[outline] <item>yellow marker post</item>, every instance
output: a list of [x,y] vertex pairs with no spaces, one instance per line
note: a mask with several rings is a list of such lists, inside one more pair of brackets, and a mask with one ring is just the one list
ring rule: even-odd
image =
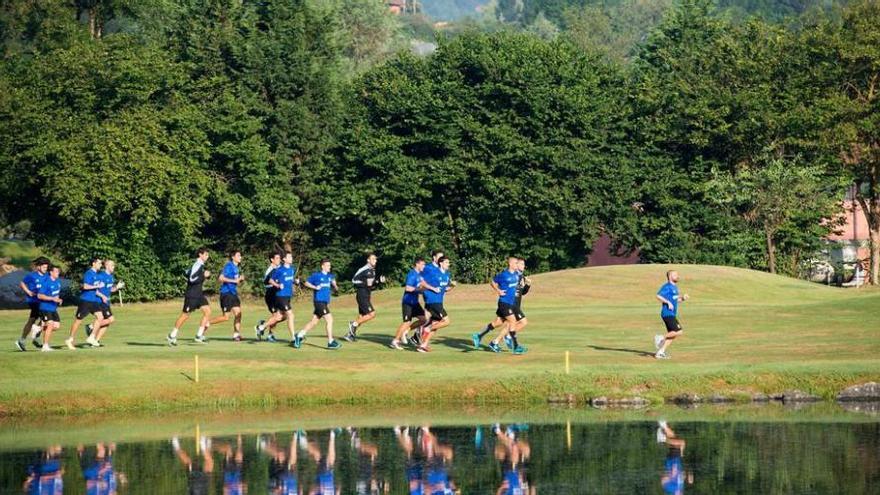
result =
[[200,455],[200,425],[198,424],[196,425],[195,438],[195,447],[196,455]]
[[566,374],[570,374],[570,353],[569,351],[565,351],[565,372]]
[[194,380],[197,384],[199,381],[199,371],[200,373],[199,366],[199,356],[195,354],[194,358],[195,364],[195,369]]
[[572,444],[571,433],[571,425],[570,420],[567,420],[566,426],[566,430],[567,448],[570,452]]

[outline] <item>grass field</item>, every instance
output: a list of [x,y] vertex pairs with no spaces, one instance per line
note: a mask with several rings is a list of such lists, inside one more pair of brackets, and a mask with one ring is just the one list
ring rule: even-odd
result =
[[[686,336],[670,348],[671,361],[654,360],[652,338],[662,327],[654,297],[668,265],[639,265],[562,271],[533,276],[534,287],[523,303],[531,323],[520,339],[531,349],[523,357],[472,350],[469,336],[494,315],[495,301],[487,286],[461,286],[446,299],[453,324],[438,335],[431,355],[386,348],[399,319],[400,288],[378,292],[373,297],[380,316],[361,330],[362,339],[335,352],[324,349],[323,326],[318,326],[300,351],[279,343],[231,342],[231,324],[212,326],[208,345],[189,343],[197,325],[193,318],[182,330],[181,346],[169,349],[163,340],[179,310],[181,301],[116,307],[117,323],[105,339],[106,348],[48,353],[14,351],[13,343],[27,315],[24,311],[0,311],[0,371],[0,414],[9,416],[47,414],[196,408],[265,407],[328,404],[536,404],[551,396],[571,393],[580,400],[598,396],[641,396],[657,401],[679,393],[722,394],[739,397],[798,389],[829,398],[847,385],[880,378],[880,331],[876,316],[880,310],[880,291],[831,288],[759,272],[724,267],[680,266],[682,290],[692,295],[680,314]],[[352,295],[333,301],[338,336],[355,307]],[[252,337],[252,325],[265,314],[259,300],[245,304],[245,336]],[[297,330],[312,312],[309,299],[296,303]],[[73,308],[64,308],[62,333],[52,341],[60,346],[72,320]],[[201,357],[200,384],[192,381],[195,355]],[[571,374],[564,374],[564,351],[571,352]]]

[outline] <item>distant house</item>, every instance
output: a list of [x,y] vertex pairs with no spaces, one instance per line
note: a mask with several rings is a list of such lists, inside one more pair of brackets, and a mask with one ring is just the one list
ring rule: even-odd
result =
[[827,237],[828,245],[828,254],[832,262],[839,263],[852,263],[870,258],[869,241],[869,231],[866,217],[859,203],[854,199],[855,193],[855,185],[848,190],[844,200],[845,223],[841,228],[839,234],[832,234]]
[[387,3],[390,12],[396,15],[398,15],[405,12],[407,0],[389,0]]

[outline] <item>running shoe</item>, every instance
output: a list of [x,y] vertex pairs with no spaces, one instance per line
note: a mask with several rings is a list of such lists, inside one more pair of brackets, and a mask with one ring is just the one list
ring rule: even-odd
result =
[[304,339],[298,336],[295,336],[292,344],[294,348],[298,349],[301,348],[302,343]]
[[168,343],[169,346],[176,346],[177,344],[177,339],[176,337],[172,337],[169,333],[166,337],[166,339]]
[[203,336],[198,336],[198,335],[194,338],[194,342],[203,344],[207,342],[207,338]]
[[333,350],[337,350],[341,348],[342,346],[338,341],[334,340],[330,342],[329,342],[327,346],[327,348]]
[[100,345],[97,340],[94,337],[90,336],[86,339],[86,343],[90,345],[92,347],[100,347]]
[[32,344],[35,348],[40,349],[42,348],[42,344],[37,340],[37,337],[34,337],[31,341]]
[[421,339],[420,337],[421,329],[419,328],[415,330],[410,339],[411,343],[416,346],[419,346],[421,343]]
[[234,334],[232,340],[235,342],[241,342],[242,340],[242,336],[239,334]]
[[274,333],[269,333],[267,340],[268,342],[273,343],[277,342],[277,338],[275,337]]
[[87,324],[85,327],[85,332],[87,336],[91,336],[93,329],[93,325],[91,324]]
[[259,328],[265,324],[265,320],[260,320],[257,325],[254,326],[255,336],[258,341],[261,341],[264,334],[264,331]]
[[659,352],[658,351],[655,355],[655,358],[658,359],[669,359],[669,357],[667,354]]
[[481,348],[481,338],[479,333],[473,333],[472,336],[473,347],[478,350]]
[[488,349],[493,352],[498,353],[502,352],[501,346],[494,342],[492,342],[488,345]]
[[528,349],[525,346],[519,345],[517,347],[512,350],[514,351],[512,351],[514,355],[521,355],[526,353]]
[[427,353],[431,352],[430,348],[422,345],[420,345],[416,348],[417,352],[423,353]]
[[41,352],[52,352],[56,350],[48,346],[42,346],[41,348]]
[[389,345],[390,348],[397,350],[403,350],[403,348],[396,340],[392,340],[392,341]]
[[75,346],[72,338],[69,338],[65,340],[65,344],[69,350],[75,350],[77,349]]
[[26,351],[26,347],[24,343],[20,340],[16,340],[16,348],[20,351],[24,352]]

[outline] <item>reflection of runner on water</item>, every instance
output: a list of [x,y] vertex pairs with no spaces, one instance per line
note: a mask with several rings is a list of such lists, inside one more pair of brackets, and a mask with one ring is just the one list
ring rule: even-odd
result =
[[395,426],[394,432],[399,444],[406,456],[406,471],[409,493],[411,495],[424,495],[424,489],[422,463],[415,458],[415,452],[413,440],[409,433],[409,427],[402,428]]
[[357,495],[378,495],[386,492],[387,483],[383,480],[377,479],[376,466],[379,451],[377,445],[363,440],[360,436],[357,429],[348,428],[351,438],[351,445],[357,455],[357,461],[358,471],[356,485],[356,491]]
[[457,493],[455,485],[449,475],[448,471],[453,459],[453,451],[452,447],[440,443],[434,434],[430,431],[429,427],[426,426],[421,428],[421,447],[426,459],[425,465],[427,472],[426,494],[431,495],[452,495]]
[[115,449],[115,444],[111,443],[107,445],[98,443],[92,456],[91,450],[79,445],[77,450],[86,483],[86,495],[115,495],[119,484],[125,484],[125,477],[123,473],[118,473],[114,470],[112,456]]
[[299,485],[296,468],[297,462],[297,443],[300,436],[295,432],[291,438],[289,447],[285,449],[278,445],[274,436],[268,440],[261,440],[259,444],[262,451],[271,457],[269,469],[270,480],[269,485],[269,492],[273,495],[302,495],[302,490]]
[[318,472],[315,484],[310,487],[309,495],[340,495],[340,489],[336,486],[334,470],[336,459],[335,437],[336,433],[334,430],[330,430],[327,448],[326,455],[323,454],[315,441],[309,441],[307,444],[307,450],[309,454],[318,465]]
[[188,487],[188,493],[192,495],[206,495],[211,493],[211,480],[214,468],[214,461],[210,451],[211,439],[204,437],[195,440],[200,444],[200,454],[202,458],[201,465],[197,464],[181,446],[178,437],[172,438],[172,445],[175,453],[182,465],[186,468],[188,477],[187,483]]
[[23,485],[23,491],[29,495],[63,495],[63,477],[64,471],[61,461],[61,456],[62,450],[60,446],[50,446],[42,455],[39,461],[28,466],[27,471],[27,477]]
[[677,437],[675,433],[668,425],[665,421],[658,421],[659,427],[657,431],[657,439],[658,443],[666,443],[668,450],[665,466],[665,471],[661,478],[661,484],[665,493],[679,495],[684,493],[685,481],[689,484],[693,484],[693,473],[687,472],[684,469],[682,460],[686,444],[685,440]]
[[525,476],[523,464],[530,458],[530,447],[528,442],[517,438],[515,430],[509,427],[505,432],[501,428],[497,423],[492,429],[496,437],[495,458],[501,462],[503,470],[502,482],[496,495],[523,495],[536,494],[535,487],[530,488]]
[[244,458],[243,457],[242,436],[238,435],[234,449],[231,444],[225,443],[215,442],[214,450],[224,455],[224,476],[223,495],[242,495],[247,493],[247,485],[244,481],[242,474]]

